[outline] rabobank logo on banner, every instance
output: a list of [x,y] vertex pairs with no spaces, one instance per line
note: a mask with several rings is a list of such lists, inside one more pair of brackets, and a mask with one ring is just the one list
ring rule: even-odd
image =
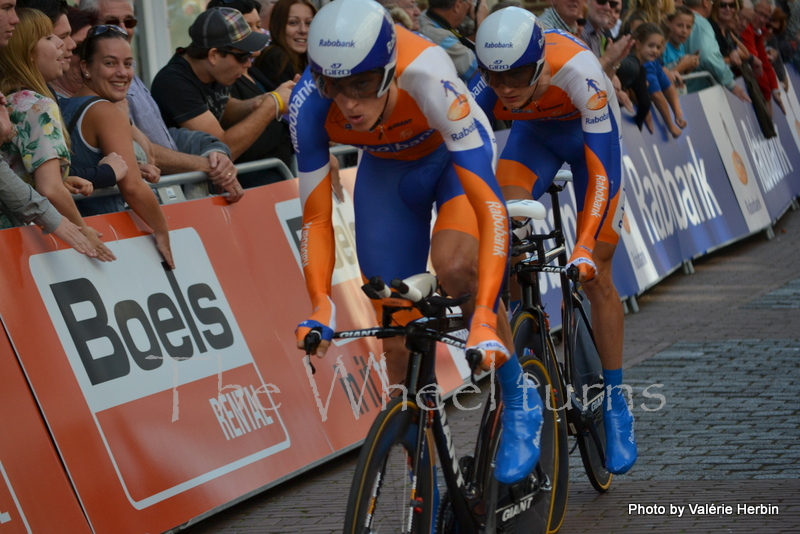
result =
[[118,260],[107,264],[94,263],[68,249],[31,256],[30,269],[56,332],[130,502],[140,510],[290,446],[290,440],[272,396],[279,391],[265,380],[257,367],[198,234],[190,228],[170,232],[177,270],[165,269],[150,235],[108,243]]
[[642,149],[639,155],[644,166],[637,166],[629,155],[622,157],[626,183],[626,193],[636,199],[647,237],[651,243],[656,243],[674,234],[676,230],[683,230],[720,216],[722,212],[715,194],[708,181],[703,160],[696,155],[691,139],[687,137],[689,156],[686,161],[663,161],[657,146],[653,145],[656,161],[651,161]]

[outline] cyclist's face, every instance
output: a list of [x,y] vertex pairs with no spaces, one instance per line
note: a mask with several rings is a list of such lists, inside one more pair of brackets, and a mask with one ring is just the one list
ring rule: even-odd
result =
[[355,131],[362,132],[369,131],[377,122],[386,106],[386,102],[390,93],[388,92],[379,98],[375,96],[358,98],[352,98],[343,93],[339,93],[334,97],[334,101],[337,105],[347,121]]

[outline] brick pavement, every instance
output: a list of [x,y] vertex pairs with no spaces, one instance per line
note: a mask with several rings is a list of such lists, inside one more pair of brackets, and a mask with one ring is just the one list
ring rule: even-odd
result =
[[[800,532],[800,406],[796,400],[800,372],[800,213],[788,212],[775,227],[775,238],[768,242],[762,233],[695,261],[695,275],[674,274],[638,298],[640,312],[626,316],[626,382],[633,387],[640,459],[628,475],[616,477],[608,494],[598,495],[586,481],[576,450],[572,457],[569,508],[561,533],[606,532],[678,532],[701,533],[732,532]],[[339,532],[357,453],[349,454],[180,531],[184,534]],[[479,413],[451,410],[449,417],[461,453],[468,452]],[[690,504],[733,505],[732,513],[701,515],[688,509]],[[737,513],[737,504],[778,506],[778,514],[765,515]],[[661,401],[642,395],[651,384],[650,394],[664,394],[666,402],[660,410],[646,411],[640,407],[656,408]],[[665,506],[647,513],[628,513],[631,504]],[[682,518],[670,513],[669,505],[685,507]]]

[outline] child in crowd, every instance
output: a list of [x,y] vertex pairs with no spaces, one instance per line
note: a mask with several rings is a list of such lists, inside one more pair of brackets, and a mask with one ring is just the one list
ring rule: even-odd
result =
[[[665,40],[661,28],[656,24],[647,22],[639,25],[633,33],[633,37],[636,42],[634,49],[634,55],[645,70],[648,84],[648,90],[652,102],[660,113],[670,133],[676,138],[681,134],[681,129],[686,126],[676,89],[669,80],[659,61]],[[670,110],[670,106],[675,116],[675,121],[673,122]]]
[[686,55],[684,47],[684,43],[690,35],[694,24],[694,15],[691,10],[683,6],[677,6],[672,14],[668,15],[666,19],[666,26],[668,30],[668,37],[661,58],[661,62],[667,70],[670,79],[676,87],[683,87],[681,75],[693,71],[699,63],[699,52]]

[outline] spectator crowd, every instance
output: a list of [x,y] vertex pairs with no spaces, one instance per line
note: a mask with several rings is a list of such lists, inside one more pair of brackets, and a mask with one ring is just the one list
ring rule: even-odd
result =
[[[0,0],[0,171],[0,229],[32,222],[82,253],[106,262],[116,259],[83,217],[131,209],[153,230],[159,250],[167,263],[173,265],[166,219],[148,183],[158,183],[162,175],[200,171],[209,176],[205,183],[182,186],[187,199],[223,193],[228,203],[239,202],[246,189],[283,180],[283,175],[270,168],[238,176],[235,164],[275,157],[292,169],[293,149],[285,116],[292,89],[306,67],[308,30],[320,0],[210,0],[190,28],[185,43],[155,76],[150,87],[137,75],[131,42],[139,24],[131,0],[82,0],[75,7],[64,0]],[[775,136],[771,101],[784,110],[779,86],[789,87],[785,64],[800,65],[800,0],[549,0],[549,6],[537,16],[546,28],[564,31],[583,41],[595,55],[615,88],[619,102],[632,113],[637,125],[653,131],[652,108],[658,112],[671,135],[678,138],[686,124],[678,95],[718,83],[744,101],[752,103],[765,137]],[[491,11],[522,4],[516,0],[378,0],[396,22],[429,38],[447,51],[460,77],[468,84],[479,76],[474,43],[476,30]],[[115,185],[117,194],[94,194]],[[733,80],[742,76],[746,90]]]

